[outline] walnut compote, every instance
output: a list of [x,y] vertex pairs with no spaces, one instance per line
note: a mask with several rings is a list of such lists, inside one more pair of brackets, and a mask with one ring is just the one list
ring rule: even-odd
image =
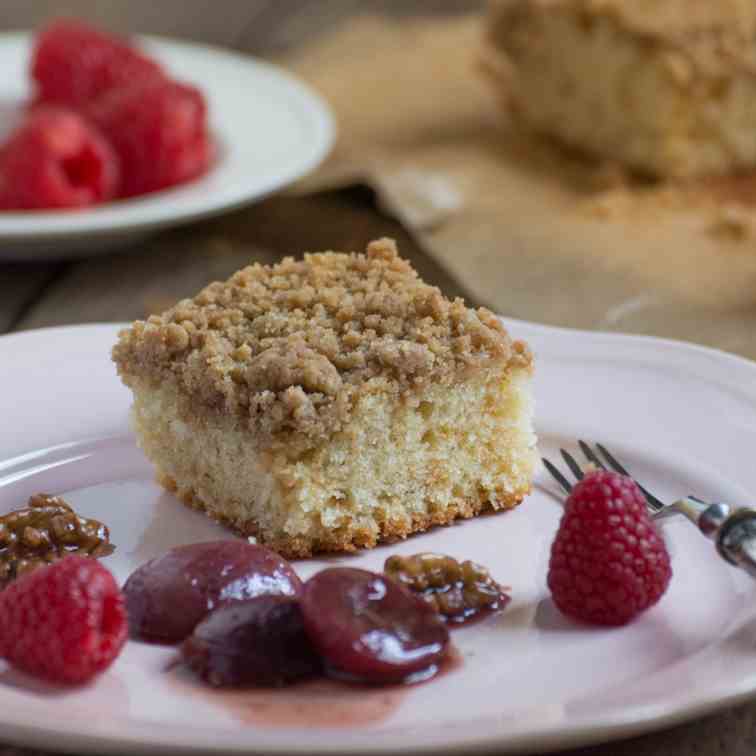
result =
[[111,554],[115,548],[109,541],[109,531],[106,525],[96,520],[81,517],[61,497],[44,494],[37,494],[30,497],[26,507],[0,516],[0,590],[14,579],[35,569],[72,554],[98,558]]
[[503,609],[510,602],[510,596],[490,575],[487,569],[469,560],[460,563],[451,557],[432,553],[423,553],[410,556],[393,555],[386,560],[384,570],[387,575],[431,604],[443,619],[449,624],[463,624]]

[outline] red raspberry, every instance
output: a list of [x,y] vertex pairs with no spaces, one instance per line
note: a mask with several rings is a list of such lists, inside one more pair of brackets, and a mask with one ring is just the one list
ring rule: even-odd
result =
[[194,178],[205,172],[212,158],[212,144],[208,133],[206,116],[207,110],[203,94],[195,87],[167,80],[163,80],[112,91],[95,104],[89,112],[93,120],[110,140],[120,159],[123,173],[122,196],[131,196],[159,190]]
[[78,21],[68,20],[59,20],[48,26],[38,34],[31,64],[31,74],[37,86],[37,99],[41,102],[54,103],[79,108],[90,104],[108,90],[164,76],[162,70],[158,64],[133,48],[124,40],[100,31]]
[[127,638],[127,622],[122,593],[110,572],[93,558],[70,556],[48,566],[36,570],[10,584],[0,595],[0,656],[27,673],[60,683],[76,684],[86,682],[109,666],[118,655]]
[[672,573],[667,549],[648,513],[643,495],[634,480],[611,472],[598,471],[589,473],[576,485],[568,498],[556,537],[552,545],[548,576],[548,584],[555,604],[565,614],[590,623],[605,625],[623,625],[657,602],[667,589]]
[[78,208],[113,198],[117,192],[120,174],[116,155],[97,129],[74,112],[58,108],[38,108],[31,112],[26,120],[10,137],[0,154],[0,209]]

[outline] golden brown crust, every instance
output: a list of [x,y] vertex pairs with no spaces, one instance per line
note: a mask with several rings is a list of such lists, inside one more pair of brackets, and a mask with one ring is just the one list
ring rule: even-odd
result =
[[245,537],[254,537],[262,544],[274,550],[289,559],[308,558],[320,553],[352,553],[362,548],[373,548],[380,543],[406,539],[410,535],[428,530],[433,527],[449,525],[460,519],[470,519],[486,511],[498,512],[512,509],[521,503],[531,490],[530,486],[514,492],[500,494],[496,501],[485,499],[461,499],[440,510],[422,516],[413,515],[410,523],[403,521],[389,521],[380,523],[379,532],[357,527],[333,530],[326,537],[315,542],[305,537],[284,537],[274,540],[266,539],[253,520],[240,523],[210,510],[194,490],[177,490],[176,482],[168,476],[158,473],[158,482],[182,501],[185,505],[202,512],[215,521]]
[[511,340],[497,318],[485,309],[468,309],[462,300],[448,301],[438,289],[422,282],[409,264],[400,258],[392,240],[372,241],[365,254],[312,253],[299,262],[289,257],[273,267],[256,264],[234,274],[226,283],[212,283],[192,299],[183,300],[161,315],[137,322],[121,333],[112,354],[125,384],[136,378],[175,384],[186,398],[189,412],[222,412],[242,418],[262,441],[280,433],[295,432],[314,443],[322,440],[348,420],[354,401],[361,392],[380,390],[400,393],[417,390],[431,382],[452,382],[469,371],[497,364],[529,365],[532,359],[525,345]]
[[555,12],[574,13],[580,17],[587,28],[595,19],[606,18],[634,34],[676,49],[692,64],[710,73],[721,71],[745,70],[756,73],[756,4],[751,0],[499,0],[493,3],[492,23],[489,29],[491,39],[495,46],[508,37],[508,30],[528,15]]

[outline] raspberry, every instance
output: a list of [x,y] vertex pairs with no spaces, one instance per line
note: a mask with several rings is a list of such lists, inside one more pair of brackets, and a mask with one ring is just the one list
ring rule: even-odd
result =
[[115,36],[107,34],[77,21],[59,20],[46,27],[37,37],[31,64],[31,74],[37,86],[37,101],[65,105],[76,108],[86,106],[111,89],[164,76],[158,64],[136,50],[125,41]]
[[206,104],[201,92],[195,87],[167,80],[162,80],[111,91],[89,110],[91,117],[109,139],[121,161],[123,173],[122,196],[132,196],[162,189],[194,178],[205,172],[212,158],[212,145],[208,133],[206,118]]
[[60,683],[76,684],[86,682],[109,666],[119,654],[127,637],[127,619],[121,592],[111,573],[96,560],[79,556],[70,556],[18,579],[0,594],[0,656],[26,673]]
[[575,487],[568,498],[555,540],[552,545],[548,576],[548,584],[555,604],[566,615],[591,623],[603,625],[623,625],[657,602],[667,589],[672,573],[667,549],[648,513],[643,495],[633,480],[612,472],[596,471],[587,474]]
[[115,197],[118,187],[120,174],[117,157],[110,146],[94,126],[90,125],[80,116],[68,110],[44,107],[35,109],[11,136],[0,154],[0,209],[78,208],[87,206]]

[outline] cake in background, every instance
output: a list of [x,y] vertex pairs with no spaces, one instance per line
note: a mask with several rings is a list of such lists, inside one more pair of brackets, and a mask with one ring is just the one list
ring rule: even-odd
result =
[[488,23],[486,65],[515,120],[528,129],[550,137],[590,155],[620,163],[641,174],[662,178],[687,178],[747,171],[756,166],[756,82],[756,4],[747,0],[495,0]]

